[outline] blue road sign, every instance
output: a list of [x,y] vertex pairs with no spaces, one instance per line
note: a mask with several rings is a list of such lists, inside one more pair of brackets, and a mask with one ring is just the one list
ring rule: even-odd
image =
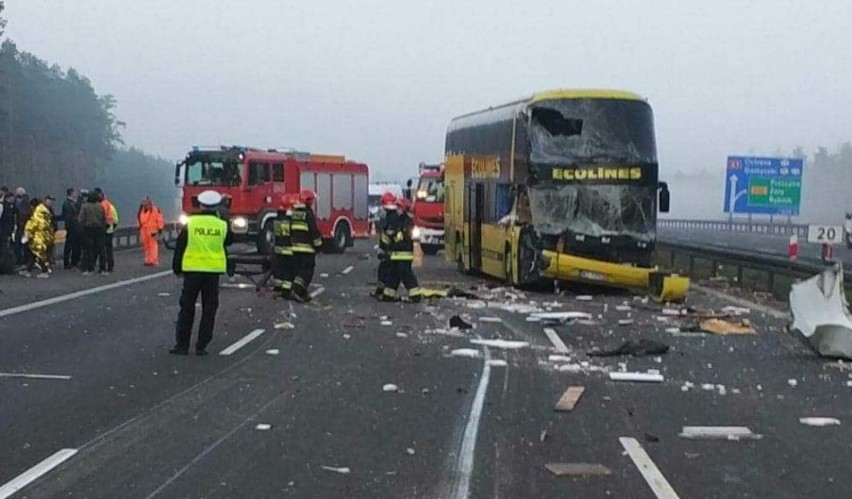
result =
[[799,214],[802,184],[803,159],[731,156],[727,160],[725,184],[724,212],[738,214],[789,215],[795,216]]

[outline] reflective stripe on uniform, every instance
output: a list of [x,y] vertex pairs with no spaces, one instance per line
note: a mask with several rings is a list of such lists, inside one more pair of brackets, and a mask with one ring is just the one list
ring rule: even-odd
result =
[[382,290],[382,294],[385,296],[390,297],[396,297],[397,294],[396,291],[386,287]]
[[423,291],[420,287],[416,287],[409,290],[409,296],[411,297],[423,295]]
[[297,286],[304,287],[306,287],[306,284],[304,280],[300,277],[296,277],[293,281],[293,284]]
[[292,256],[293,254],[292,247],[287,246],[287,247],[274,246],[274,250],[275,254],[279,255],[288,256]]
[[293,285],[294,284],[290,281],[283,281],[281,285],[281,288],[284,290],[291,290]]
[[316,252],[313,246],[308,244],[302,243],[294,243],[292,249],[293,253],[308,253],[312,254]]
[[305,222],[291,222],[291,226],[290,229],[292,234],[292,231],[308,231],[309,229],[308,224]]
[[391,253],[390,258],[391,261],[414,261],[414,256],[413,252],[407,251],[395,251]]
[[314,239],[313,243],[315,247],[319,247],[322,246],[323,242],[322,238],[320,237],[315,239]]

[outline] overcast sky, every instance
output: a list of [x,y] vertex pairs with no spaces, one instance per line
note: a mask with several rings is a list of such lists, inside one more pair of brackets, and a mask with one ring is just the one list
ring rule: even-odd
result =
[[724,168],[724,157],[732,153],[770,153],[802,145],[809,151],[822,144],[832,147],[852,137],[852,3],[848,0],[658,1],[466,0],[303,0],[7,0],[8,35],[23,49],[59,65],[75,67],[91,79],[98,92],[116,95],[126,143],[177,160],[194,144],[244,144],[344,154],[370,164],[376,177],[407,176],[420,160],[440,161],[446,124],[454,116],[554,87],[600,87],[632,90],[647,96],[655,110],[660,159],[664,177],[679,169]]

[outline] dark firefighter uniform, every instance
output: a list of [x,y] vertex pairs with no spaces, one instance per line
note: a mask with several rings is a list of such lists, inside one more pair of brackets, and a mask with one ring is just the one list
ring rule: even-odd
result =
[[396,209],[383,209],[384,215],[381,219],[376,222],[377,230],[379,237],[379,261],[377,275],[377,288],[374,295],[378,299],[395,298],[394,296],[384,294],[384,290],[389,287],[393,265],[390,260],[390,255],[395,234],[398,229],[399,219],[399,215]]
[[308,288],[313,278],[315,266],[316,249],[322,246],[322,236],[318,229],[316,220],[313,210],[305,205],[299,205],[293,208],[289,227],[292,244],[294,275],[292,289],[292,296],[299,301],[310,301],[311,297],[308,292]]
[[[196,354],[205,355],[207,346],[212,338],[218,304],[219,276],[226,272],[227,261],[225,246],[231,243],[231,235],[228,230],[228,224],[220,219],[214,209],[221,199],[214,191],[206,191],[198,197],[204,209],[201,213],[190,216],[185,227],[178,236],[173,261],[174,274],[183,276],[183,284],[180,300],[180,308],[176,328],[176,345],[169,353],[184,355],[188,353],[195,313],[195,305],[199,294],[201,295],[202,311],[196,345]],[[213,195],[205,196],[209,192]]]
[[414,226],[412,218],[406,213],[402,213],[397,216],[397,220],[394,226],[395,230],[392,238],[390,256],[389,254],[390,265],[389,278],[384,293],[386,299],[396,299],[397,288],[401,282],[408,291],[409,298],[416,302],[422,300],[423,294],[413,270],[414,250],[413,230]]
[[292,290],[294,274],[292,239],[290,232],[290,224],[293,213],[289,210],[278,210],[277,217],[273,224],[274,239],[274,264],[273,266],[275,274],[274,286],[281,291],[283,297],[289,298]]

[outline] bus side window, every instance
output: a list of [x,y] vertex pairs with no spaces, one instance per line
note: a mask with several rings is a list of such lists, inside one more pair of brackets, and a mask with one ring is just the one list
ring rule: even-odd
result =
[[269,171],[269,165],[265,163],[253,162],[249,166],[249,185],[258,185],[265,182],[268,182],[270,178]]
[[272,180],[275,182],[284,182],[284,165],[280,163],[272,164]]
[[513,203],[511,186],[508,184],[498,184],[496,187],[496,200],[495,204],[496,214],[495,221],[499,222],[503,218],[510,214],[512,207],[512,201]]

